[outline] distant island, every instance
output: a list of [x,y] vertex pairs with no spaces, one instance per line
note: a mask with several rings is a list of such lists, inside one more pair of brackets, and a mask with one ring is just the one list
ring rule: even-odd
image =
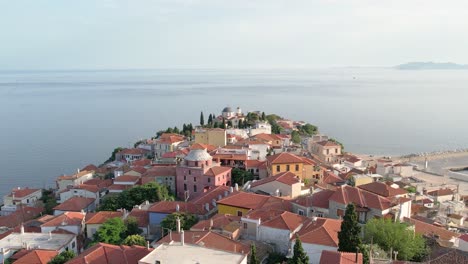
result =
[[411,62],[403,64],[394,67],[397,69],[402,70],[451,70],[468,69],[468,65],[464,64],[458,64],[450,62],[443,63],[431,62]]

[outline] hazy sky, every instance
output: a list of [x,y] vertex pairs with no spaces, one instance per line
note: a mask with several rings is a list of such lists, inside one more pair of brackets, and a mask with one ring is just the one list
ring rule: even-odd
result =
[[348,66],[382,66],[393,65],[409,61],[450,61],[468,64],[468,0],[289,0],[285,1],[265,0],[106,0],[0,0],[0,69],[79,69],[114,68],[187,68],[198,67],[221,68],[239,68],[262,67],[268,68]]

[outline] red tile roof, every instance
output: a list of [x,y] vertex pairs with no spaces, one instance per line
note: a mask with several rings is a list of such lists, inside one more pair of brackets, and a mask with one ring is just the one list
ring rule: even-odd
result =
[[110,187],[108,186],[112,185],[112,180],[110,179],[105,179],[105,180],[97,178],[93,178],[95,179],[91,179],[83,183],[83,184],[87,185],[91,185],[96,186],[100,189]]
[[341,252],[335,251],[323,250],[321,256],[320,260],[320,264],[331,264],[329,263],[338,264],[362,264],[363,262],[363,257],[362,253],[358,253],[356,262],[356,253],[348,252]]
[[272,219],[262,223],[261,225],[264,226],[277,229],[290,230],[288,231],[293,232],[303,224],[308,218],[304,216],[300,216],[300,215],[285,211],[284,212],[279,215],[278,215]]
[[300,181],[294,173],[287,171],[289,172],[284,172],[276,174],[276,175],[259,180],[251,183],[251,188],[275,181],[291,186],[294,184],[300,184]]
[[[208,203],[209,205],[210,211],[214,207],[212,203],[214,199],[216,202],[221,196],[221,199],[225,197],[227,193],[227,195],[233,195],[230,191],[230,187],[221,185],[221,186],[212,187],[212,186],[204,193],[198,197],[191,201],[191,202],[199,208],[201,208],[205,209],[206,204]],[[234,190],[233,194],[234,193],[238,193]]]
[[444,240],[449,240],[453,237],[458,237],[461,235],[450,231],[449,231],[441,227],[436,226],[413,218],[409,218],[405,217],[404,221],[408,223],[414,224],[415,228],[415,232],[419,234],[430,236],[436,235],[440,238]]
[[156,140],[157,143],[162,144],[173,144],[178,142],[182,142],[185,140],[183,136],[177,134],[173,134],[163,133],[158,140]]
[[66,213],[57,216],[41,225],[41,227],[55,227],[64,225],[68,225],[70,226],[72,225],[81,226],[86,215],[80,212],[64,212]]
[[81,169],[81,171],[97,171],[99,168],[93,164],[90,164]]
[[75,197],[73,197],[69,199],[53,208],[53,210],[67,211],[78,212],[85,209],[90,205],[95,202],[95,199],[93,198]]
[[290,202],[284,199],[277,197],[268,196],[251,193],[242,192],[237,193],[222,199],[216,203],[240,208],[251,209],[268,208],[268,207],[281,209],[286,207],[290,207]]
[[224,173],[229,172],[233,169],[229,167],[214,166],[207,170],[204,175],[207,176],[216,176]]
[[450,189],[446,188],[445,189],[441,189],[427,192],[428,195],[435,196],[440,196],[453,195],[454,193],[454,191]]
[[218,148],[217,147],[213,145],[208,144],[204,144],[197,143],[193,144],[190,148],[190,150],[203,149],[207,150],[209,152],[214,150]]
[[326,171],[325,173],[324,171],[324,176],[323,183],[330,184],[338,183],[339,182],[343,182],[343,179],[342,179],[334,174],[333,172]]
[[221,214],[217,214],[215,215],[209,219],[200,221],[198,223],[191,227],[190,231],[206,231],[211,229],[209,228],[216,229],[223,229],[228,225],[234,222],[240,223],[241,216],[236,216],[225,214],[227,215]]
[[258,168],[258,167],[262,162],[263,161],[255,160],[246,160],[244,164],[245,164],[246,168]]
[[144,149],[138,148],[132,148],[130,149],[123,149],[123,150],[119,152],[119,154],[128,155],[143,155],[149,152],[149,151]]
[[392,207],[392,204],[390,200],[373,193],[368,192],[355,187],[349,186],[343,186],[336,189],[335,193],[329,199],[338,203],[348,205],[346,204],[353,203],[358,207],[367,208],[371,208],[375,209],[384,210]]
[[108,187],[109,192],[110,191],[122,191],[132,188],[134,185],[115,184],[114,184]]
[[318,142],[316,143],[323,146],[332,147],[337,147],[341,146],[336,143],[332,141],[320,141],[322,142]]
[[214,154],[213,157],[214,160],[218,159],[227,160],[244,161],[246,161],[248,158],[246,153],[244,154]]
[[139,227],[148,227],[149,223],[149,215],[148,211],[139,209],[137,208],[135,208],[130,212],[129,217],[134,217],[137,221]]
[[394,188],[384,183],[380,182],[372,182],[367,184],[361,185],[359,185],[358,188],[377,194],[381,196],[390,198],[394,197],[398,195],[403,195],[409,193],[405,190],[400,188]]
[[85,170],[72,175],[66,175],[60,176],[56,179],[61,180],[74,180],[82,177],[90,173],[93,173],[93,171],[89,171]]
[[322,190],[310,196],[303,196],[296,199],[292,201],[292,202],[300,205],[306,207],[313,207],[311,206],[328,209],[329,207],[329,200],[330,198],[335,192],[331,190]]
[[300,157],[290,153],[285,152],[281,153],[273,155],[267,157],[268,162],[271,164],[277,164],[296,163],[304,163],[303,159]]
[[153,250],[152,248],[148,249],[146,247],[138,246],[122,246],[112,245],[103,243],[99,243],[84,251],[78,256],[72,260],[68,261],[67,264],[137,264],[139,260],[146,256]]
[[26,251],[24,255],[20,256],[21,257],[15,255],[17,260],[13,263],[18,264],[46,264],[54,258],[58,253],[57,251],[47,250],[34,250],[30,251]]
[[19,225],[25,221],[29,220],[34,218],[43,212],[44,208],[40,208],[24,206],[23,205],[22,209],[16,211],[9,215],[5,216],[0,216],[0,227],[4,227],[13,228]]
[[133,167],[124,173],[132,172],[130,171],[132,171],[136,172],[140,174],[144,174],[147,170],[147,169],[141,166],[137,166]]
[[[246,254],[250,253],[250,246],[241,243],[228,238],[228,237],[218,234],[214,232],[206,231],[184,231],[184,237],[185,243],[198,245],[202,242],[204,247],[214,249],[237,253],[242,253]],[[180,242],[181,234],[176,232],[172,232],[172,241]],[[171,242],[170,236],[168,235],[155,243],[159,244],[167,243]]]
[[151,165],[151,163],[152,163],[150,159],[144,159],[146,158],[140,160],[136,160],[132,162],[132,166],[142,167]]
[[81,184],[81,185],[73,187],[73,189],[79,189],[86,190],[92,193],[96,193],[99,192],[100,188],[99,187],[95,185]]
[[136,183],[140,178],[139,176],[127,175],[124,175],[120,176],[114,179],[114,183],[117,182],[131,182]]
[[102,224],[108,220],[114,218],[118,217],[122,218],[123,216],[123,212],[117,211],[99,211],[101,212],[94,213],[90,213],[86,215],[86,221],[85,219],[86,224]]
[[27,188],[19,189],[19,186],[18,188],[14,188],[8,196],[12,197],[13,193],[15,198],[22,198],[32,194],[35,192],[39,191],[41,189],[33,189]]
[[198,215],[203,215],[204,213],[200,207],[196,205],[191,202],[187,202],[187,203],[179,201],[160,201],[151,206],[148,210],[148,212],[161,213],[171,214],[172,213],[177,212],[177,205],[179,208],[179,212],[185,212]]
[[322,245],[332,247],[338,247],[338,232],[340,231],[341,225],[342,220],[322,218],[317,217],[315,221],[309,219],[307,223],[304,223],[304,225],[298,233],[299,238],[301,239],[302,243]]

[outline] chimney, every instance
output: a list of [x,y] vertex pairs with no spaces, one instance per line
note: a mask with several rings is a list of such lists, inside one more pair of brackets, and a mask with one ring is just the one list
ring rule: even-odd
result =
[[210,220],[209,230],[211,230],[214,224],[213,221],[212,217]]
[[231,186],[229,190],[230,193],[233,193],[234,192],[234,188]]
[[180,208],[179,204],[176,204],[176,212],[179,212]]
[[181,238],[181,245],[184,246],[185,244],[184,232],[182,228],[181,235],[180,234]]
[[150,242],[148,240],[147,242],[147,246],[146,244],[147,250],[149,250],[150,246]]
[[229,196],[228,195],[228,191],[225,191],[224,194],[225,197]]
[[181,222],[179,217],[177,217],[176,220],[176,228],[178,233],[181,233]]
[[52,240],[52,233],[53,232],[49,231],[49,240]]
[[239,188],[238,183],[235,183],[235,190],[238,191],[239,191]]
[[22,223],[20,229],[20,234],[23,235],[25,231],[24,230],[24,226]]
[[205,206],[205,210],[209,212],[210,211],[209,207],[209,203],[206,203]]

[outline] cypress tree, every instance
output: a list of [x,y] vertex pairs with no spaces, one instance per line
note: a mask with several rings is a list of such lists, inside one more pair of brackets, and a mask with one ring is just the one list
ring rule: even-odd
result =
[[296,236],[296,239],[293,251],[294,254],[292,259],[291,259],[289,263],[294,264],[308,264],[309,262],[309,258],[307,254],[305,252],[302,246],[302,243],[298,236]]
[[211,114],[210,114],[208,118],[208,125],[210,125],[211,126],[213,122],[213,118]]
[[355,205],[351,203],[347,206],[343,220],[341,226],[341,231],[338,232],[339,245],[338,251],[349,252],[355,252],[360,246],[362,242],[361,241],[360,232],[361,234],[361,228],[358,224],[357,218],[358,219],[355,209]]
[[262,114],[261,118],[263,121],[266,120],[265,112],[262,112]]
[[204,119],[203,110],[200,115],[200,125],[203,126],[204,126]]
[[256,249],[255,244],[252,243],[251,245],[251,249],[250,256],[249,264],[260,264],[260,263],[257,257],[256,253]]

